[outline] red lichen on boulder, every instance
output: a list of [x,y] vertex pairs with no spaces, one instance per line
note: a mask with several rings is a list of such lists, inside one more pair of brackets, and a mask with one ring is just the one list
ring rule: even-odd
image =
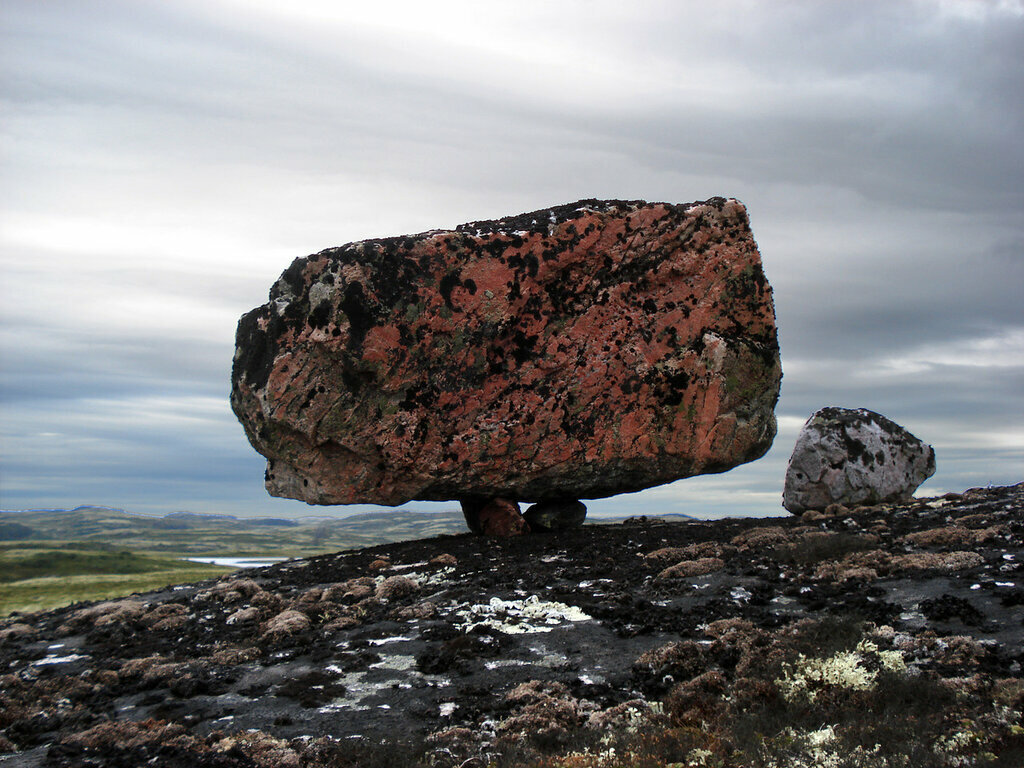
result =
[[781,376],[772,298],[742,203],[718,198],[686,205],[590,200],[497,221],[469,223],[456,230],[357,242],[294,261],[271,290],[270,302],[244,316],[239,323],[231,403],[254,447],[269,459],[265,483],[270,493],[322,504],[373,503],[396,505],[407,501],[502,497],[515,500],[595,498],[641,489],[698,474],[720,472],[763,455],[775,436],[774,410]]
[[503,537],[522,535],[530,532],[530,526],[522,514],[518,502],[500,498],[482,501],[464,499],[461,503],[464,516],[471,531],[485,535]]

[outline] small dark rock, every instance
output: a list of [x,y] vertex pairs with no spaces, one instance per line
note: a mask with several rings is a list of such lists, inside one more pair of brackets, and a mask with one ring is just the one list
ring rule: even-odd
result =
[[577,500],[550,500],[536,503],[529,507],[523,515],[531,530],[538,531],[557,531],[577,527],[583,524],[586,517],[587,509],[583,503]]
[[460,502],[468,526],[473,533],[502,537],[523,535],[531,529],[521,513],[517,502],[501,498],[494,498],[489,500],[467,499]]
[[985,616],[966,599],[948,594],[944,594],[937,598],[923,600],[920,604],[920,610],[927,618],[933,621],[948,621],[952,619],[958,620],[968,626],[981,626],[985,620]]

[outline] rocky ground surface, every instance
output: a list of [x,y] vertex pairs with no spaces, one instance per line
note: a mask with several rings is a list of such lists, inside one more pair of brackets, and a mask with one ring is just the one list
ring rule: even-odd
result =
[[580,768],[607,766],[803,766],[1019,765],[1024,763],[1024,570],[1024,488],[1024,484],[856,510],[835,507],[785,519],[668,523],[645,519],[507,539],[445,536],[312,558],[121,600],[10,618],[0,625],[0,766],[259,766],[544,765]]

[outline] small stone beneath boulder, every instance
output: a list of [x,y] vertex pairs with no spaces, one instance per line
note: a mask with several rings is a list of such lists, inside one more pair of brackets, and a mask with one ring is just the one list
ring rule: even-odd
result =
[[842,505],[848,508],[906,500],[935,470],[934,450],[907,431],[884,416],[866,409],[850,409],[826,407],[813,414],[801,430],[787,468],[783,496],[783,506],[796,515],[808,510],[825,510],[832,505]]
[[511,536],[529,533],[530,527],[522,515],[517,502],[501,498],[488,499],[490,500],[467,499],[460,502],[468,526],[473,533],[493,536]]
[[551,500],[536,503],[529,507],[523,515],[531,530],[538,531],[555,531],[578,527],[583,524],[586,517],[587,509],[583,503],[577,500]]

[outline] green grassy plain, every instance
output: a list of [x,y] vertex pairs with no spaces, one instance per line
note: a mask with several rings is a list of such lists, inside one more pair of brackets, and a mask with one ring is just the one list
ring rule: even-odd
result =
[[176,557],[158,556],[121,550],[112,551],[107,546],[78,542],[20,542],[0,544],[0,617],[15,612],[30,612],[60,607],[74,602],[106,599],[124,596],[135,592],[155,590],[169,585],[197,581],[231,572],[230,568],[194,563]]
[[194,582],[231,572],[230,568],[190,562],[183,558],[197,557],[289,558],[310,556],[390,542],[464,531],[466,526],[460,512],[431,514],[398,511],[339,518],[314,517],[297,520],[249,518],[184,513],[155,517],[96,507],[82,507],[72,510],[44,510],[24,512],[0,512],[0,616],[56,608],[78,601],[109,599],[177,584]]

